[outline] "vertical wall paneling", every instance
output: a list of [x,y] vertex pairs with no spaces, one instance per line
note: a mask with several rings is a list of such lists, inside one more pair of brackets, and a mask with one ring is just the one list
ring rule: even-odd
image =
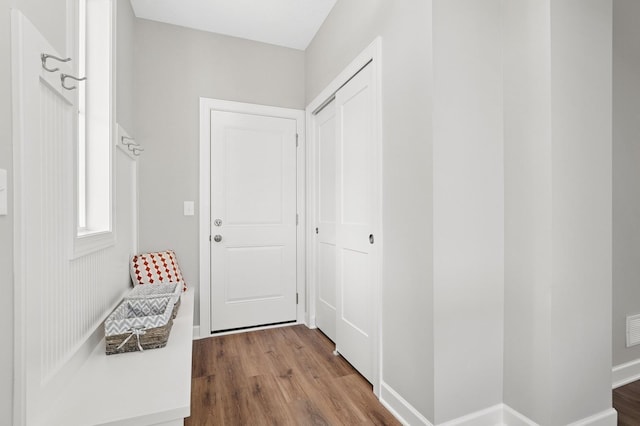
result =
[[[73,256],[75,193],[76,94],[61,88],[59,74],[43,72],[40,62],[40,53],[45,52],[60,56],[29,21],[19,12],[12,13],[13,41],[14,92],[17,96],[14,105],[16,184],[16,193],[20,195],[14,214],[22,219],[16,223],[16,304],[16,335],[17,359],[21,360],[16,366],[16,424],[39,424],[46,415],[47,407],[77,370],[96,339],[103,320],[121,299],[130,285],[128,262],[136,248],[137,176],[137,160],[113,148],[112,179],[114,204],[113,231],[116,237],[114,244],[82,256]],[[61,72],[70,73],[65,64],[61,64]]]

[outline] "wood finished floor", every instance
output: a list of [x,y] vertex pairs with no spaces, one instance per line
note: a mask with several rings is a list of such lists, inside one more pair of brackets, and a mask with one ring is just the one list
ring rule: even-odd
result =
[[334,344],[318,330],[311,330],[302,325],[293,326],[211,338],[194,341],[193,354],[191,417],[185,420],[185,426],[296,425],[397,425],[401,424],[380,404],[373,393],[371,385],[363,378],[341,357],[332,355]]
[[613,407],[618,411],[618,426],[636,426],[640,425],[640,381],[637,381],[613,390]]

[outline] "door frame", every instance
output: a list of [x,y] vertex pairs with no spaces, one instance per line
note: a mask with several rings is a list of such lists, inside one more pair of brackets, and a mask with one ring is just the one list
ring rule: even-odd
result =
[[[223,111],[291,119],[296,120],[296,131],[298,135],[296,191],[296,201],[298,218],[296,252],[296,284],[298,296],[297,315],[296,323],[304,323],[306,308],[306,243],[305,184],[306,170],[305,160],[306,156],[305,137],[305,112],[301,110],[254,104],[200,97],[199,193],[199,286],[199,325],[194,331],[194,337],[205,338],[211,336],[211,247],[210,243],[211,229],[211,186],[210,182],[211,170],[211,146],[210,142],[211,132],[210,120],[212,111]],[[255,327],[250,330],[256,330],[269,327]]]
[[316,190],[315,180],[317,175],[316,164],[316,122],[314,112],[320,109],[334,97],[336,92],[343,86],[365,66],[371,66],[373,74],[374,94],[374,127],[373,131],[375,148],[378,158],[376,166],[378,178],[378,189],[375,200],[378,222],[374,230],[378,252],[376,279],[373,286],[373,297],[375,310],[374,341],[375,353],[373,354],[374,370],[373,390],[375,395],[380,396],[380,386],[382,375],[382,291],[383,256],[384,244],[382,221],[382,201],[383,197],[382,164],[383,160],[382,129],[382,42],[381,37],[377,37],[305,108],[307,127],[307,207],[309,225],[307,229],[307,248],[306,278],[307,284],[308,304],[307,315],[305,319],[310,328],[316,328],[316,258],[317,254],[314,233],[314,228],[317,222],[316,213]]

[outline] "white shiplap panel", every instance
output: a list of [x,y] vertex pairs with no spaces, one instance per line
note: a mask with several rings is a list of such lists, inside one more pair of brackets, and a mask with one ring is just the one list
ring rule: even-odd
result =
[[[31,261],[39,266],[39,280],[32,280],[28,283],[40,297],[29,309],[39,319],[40,337],[29,346],[38,348],[40,361],[39,372],[40,393],[43,399],[54,392],[60,379],[60,373],[79,348],[100,325],[108,311],[128,287],[128,260],[133,253],[134,235],[129,232],[120,233],[115,245],[76,259],[70,259],[74,230],[73,218],[75,182],[73,168],[74,161],[73,128],[75,109],[54,88],[42,82],[40,105],[41,121],[40,158],[34,158],[30,169],[39,187],[40,200],[33,198],[33,206],[40,212],[37,226],[40,235],[31,242],[40,247]],[[124,188],[134,188],[116,199],[120,215],[114,218],[115,226],[128,230],[134,229],[135,195],[135,161],[118,155],[114,184]]]

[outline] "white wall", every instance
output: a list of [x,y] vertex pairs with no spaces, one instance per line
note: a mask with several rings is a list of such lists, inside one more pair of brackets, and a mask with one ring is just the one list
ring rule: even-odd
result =
[[134,113],[135,129],[132,134],[146,149],[140,160],[140,251],[175,250],[187,284],[192,287],[198,288],[198,216],[183,216],[183,201],[198,200],[199,98],[205,97],[300,109],[304,109],[304,52],[246,40],[197,31],[161,23],[137,19],[135,23]]
[[640,28],[638,21],[640,14],[640,3],[636,0],[614,0],[613,86],[613,163],[614,167],[613,184],[613,364],[617,365],[640,359],[640,346],[626,348],[626,316],[640,314],[640,126]]
[[600,413],[608,413],[607,424],[616,424],[611,409],[611,280],[612,196],[611,107],[612,5],[610,0],[552,0],[544,2],[522,0],[509,2],[506,11],[505,76],[506,251],[505,346],[505,403],[541,425],[564,425]]
[[504,230],[502,63],[502,37],[501,0],[438,0],[434,2],[433,26],[434,48],[433,217],[434,292],[435,404],[435,423],[438,424],[502,403]]
[[425,417],[433,420],[433,356],[432,177],[432,80],[431,1],[339,0],[306,51],[306,92],[308,103],[378,35],[382,35],[383,137],[383,222],[385,244],[383,256],[383,366],[382,379],[385,385],[403,397]]

